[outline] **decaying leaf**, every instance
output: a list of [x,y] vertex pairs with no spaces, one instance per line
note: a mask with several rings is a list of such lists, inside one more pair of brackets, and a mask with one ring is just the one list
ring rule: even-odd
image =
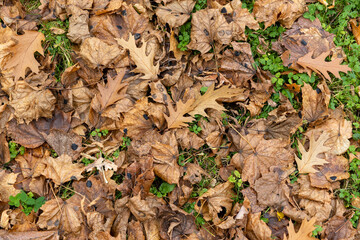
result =
[[155,66],[154,64],[155,50],[153,49],[150,50],[149,54],[145,54],[147,53],[147,43],[142,40],[141,41],[142,45],[139,49],[136,45],[135,39],[134,35],[130,34],[128,40],[122,39],[117,38],[116,40],[118,43],[120,45],[124,48],[129,50],[131,59],[135,62],[137,68],[133,70],[133,72],[140,73],[144,74],[143,79],[157,79],[157,75],[159,72],[159,64],[158,62]]
[[351,19],[353,20],[350,20],[350,22],[353,34],[355,39],[358,45],[359,43],[360,45],[360,27],[359,25],[358,27],[355,19]]
[[188,20],[196,2],[192,0],[185,0],[181,1],[175,1],[171,3],[164,6],[159,6],[156,11],[156,15],[160,18],[161,21],[169,24],[172,28],[178,27],[182,25]]
[[316,173],[317,170],[313,166],[319,165],[323,165],[328,162],[324,159],[318,157],[318,154],[326,152],[330,150],[331,148],[324,145],[325,142],[329,139],[329,135],[326,133],[322,133],[318,139],[316,141],[314,135],[312,135],[308,138],[310,142],[308,151],[306,151],[304,147],[300,142],[299,145],[299,150],[302,155],[302,159],[301,159],[296,156],[295,157],[298,167],[299,173]]
[[16,80],[20,78],[25,78],[26,71],[29,67],[32,72],[38,73],[40,64],[37,61],[34,56],[34,53],[37,52],[43,55],[44,53],[41,42],[45,40],[45,36],[40,32],[34,31],[30,31],[24,30],[25,34],[12,37],[16,40],[17,44],[10,48],[10,50],[12,53],[12,57],[6,62],[5,69],[14,68],[13,72]]

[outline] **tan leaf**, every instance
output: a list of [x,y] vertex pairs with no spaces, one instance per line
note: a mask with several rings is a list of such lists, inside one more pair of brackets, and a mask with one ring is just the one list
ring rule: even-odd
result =
[[326,152],[331,149],[331,148],[324,146],[324,144],[328,139],[329,137],[327,133],[322,133],[316,142],[313,134],[309,138],[310,142],[308,151],[306,151],[303,145],[299,142],[299,151],[300,151],[302,155],[302,159],[299,159],[295,154],[295,158],[298,166],[299,173],[316,173],[317,170],[313,166],[319,165],[323,165],[327,163],[326,159],[320,158],[319,159],[318,154]]
[[15,183],[18,175],[20,173],[8,173],[4,170],[1,170],[0,173],[0,201],[4,202],[8,202],[10,196],[14,196],[18,194],[20,191],[19,189],[15,189],[14,186]]
[[360,26],[357,26],[357,23],[355,19],[351,19],[350,22],[353,34],[355,39],[358,45],[359,43],[360,45]]
[[122,82],[122,79],[126,71],[122,71],[117,75],[115,79],[112,79],[110,75],[109,77],[108,75],[106,87],[98,83],[99,94],[95,97],[93,101],[96,99],[100,104],[100,109],[94,108],[94,109],[99,111],[100,113],[108,107],[118,101],[122,99],[126,96],[127,84]]
[[184,117],[184,115],[193,109],[191,104],[196,100],[192,99],[189,99],[188,101],[184,103],[180,99],[176,104],[176,111],[170,102],[168,105],[169,115],[169,116],[164,113],[164,116],[167,122],[168,127],[169,129],[174,128],[179,128],[187,126],[186,122],[191,122],[195,119],[192,117]]
[[251,14],[247,8],[243,8],[239,5],[233,12],[231,16],[233,21],[231,23],[235,40],[246,40],[245,30],[248,26],[250,29],[257,30],[259,29],[259,26],[258,21],[255,20],[253,15]]
[[79,55],[88,63],[90,67],[94,69],[98,67],[105,67],[110,64],[118,57],[122,54],[119,48],[115,44],[111,45],[106,43],[106,42],[94,37],[89,37],[91,38],[86,38],[82,43],[80,47],[80,51]]
[[[73,180],[78,180],[84,177],[80,174],[84,171],[84,166],[81,164],[77,163],[73,164],[72,162],[72,158],[68,155],[64,154],[55,159],[51,157],[44,159],[42,165],[44,165],[44,170],[40,171],[42,172],[37,171],[39,175],[43,175],[47,178],[52,179],[53,181],[56,185],[60,185],[66,182],[75,179]],[[43,167],[39,166],[37,167],[40,169]]]
[[[313,50],[312,52],[310,52],[304,56],[298,59],[297,63],[303,67],[307,70],[311,70],[321,75],[327,79],[327,80],[331,81],[331,76],[327,73],[330,72],[336,76],[334,77],[341,78],[339,72],[343,72],[347,73],[349,71],[353,71],[346,65],[340,65],[343,59],[341,58],[336,58],[332,61],[330,62],[326,62],[325,59],[329,54],[331,52],[324,52],[314,59],[313,57],[312,59],[313,54]],[[311,76],[311,71],[307,71],[308,75]]]
[[186,0],[182,1],[175,1],[171,3],[164,6],[159,6],[156,10],[156,14],[163,23],[167,23],[173,28],[178,27],[182,25],[189,19],[195,4],[195,1],[191,0]]
[[173,52],[175,57],[177,61],[181,60],[181,59],[184,54],[184,52],[179,50],[177,46],[178,46],[178,42],[175,36],[175,35],[174,31],[171,31],[170,40],[170,51],[172,51]]
[[59,239],[59,233],[56,231],[25,231],[13,232],[15,231],[10,232],[5,230],[0,230],[0,239],[5,239],[20,240],[27,239],[46,240],[55,240]]
[[10,104],[15,110],[15,115],[19,123],[25,122],[27,124],[33,120],[37,120],[41,117],[50,118],[52,117],[52,113],[55,107],[56,99],[50,90],[33,87],[24,81],[18,81],[15,86],[14,90],[10,94],[11,98]]
[[313,229],[314,231],[316,227],[314,227],[315,221],[316,223],[316,218],[313,218],[308,221],[305,219],[303,220],[299,230],[296,232],[293,224],[292,221],[289,221],[288,231],[289,235],[288,237],[284,236],[284,239],[287,240],[314,240],[318,239],[311,236]]
[[10,161],[10,153],[8,145],[8,142],[6,140],[6,134],[2,133],[0,135],[0,164],[4,164],[9,161]]
[[199,213],[203,214],[205,220],[208,221],[212,220],[216,224],[221,223],[222,219],[226,217],[231,211],[233,201],[232,197],[236,195],[235,194],[232,189],[234,187],[233,183],[227,182],[215,186],[217,187],[212,188],[205,193],[200,197],[195,205],[195,210]]
[[177,163],[178,155],[178,151],[177,147],[173,147],[169,145],[160,143],[159,142],[151,146],[152,147],[151,152],[154,158],[154,173],[165,181],[170,184],[177,184],[179,183],[180,173],[180,168],[178,164]]
[[77,44],[79,44],[85,39],[90,37],[89,26],[88,27],[89,19],[89,12],[78,7],[72,6],[71,11],[72,16],[69,19],[69,27],[68,31],[67,36],[71,41]]
[[134,61],[137,67],[132,71],[138,73],[142,73],[145,75],[141,78],[148,79],[157,79],[157,75],[159,72],[159,63],[158,63],[154,66],[155,49],[151,49],[150,53],[148,55],[146,54],[147,42],[144,42],[143,38],[142,40],[141,38],[142,45],[139,49],[136,45],[136,44],[134,35],[130,34],[129,37],[128,41],[124,41],[126,40],[124,39],[115,38],[119,45],[120,45],[124,48],[129,50],[131,59]]
[[57,229],[61,229],[67,233],[76,233],[80,231],[82,222],[83,222],[79,205],[73,203],[71,198],[64,202],[61,198],[57,198],[48,201],[39,209],[43,211],[39,217],[37,224],[38,227],[49,230]]
[[254,5],[253,12],[258,22],[265,22],[265,28],[266,28],[272,25],[278,20],[284,27],[289,28],[291,27],[295,20],[299,18],[306,10],[306,4],[305,0],[257,0]]
[[199,11],[198,11],[192,15],[191,41],[188,45],[188,48],[199,51],[203,54],[207,53],[210,49],[215,47],[215,42],[219,43],[221,48],[221,44],[230,44],[232,37],[232,30],[231,26],[227,22],[224,16],[221,14],[219,9],[204,9]]
[[35,31],[30,31],[24,30],[25,34],[13,37],[18,43],[10,49],[13,55],[8,61],[5,66],[5,69],[14,68],[13,73],[14,71],[15,80],[19,79],[20,77],[25,78],[27,68],[30,68],[32,72],[38,73],[40,64],[36,60],[33,53],[37,52],[42,55],[44,54],[41,42],[45,40],[43,33]]
[[245,232],[248,239],[267,240],[271,240],[271,236],[272,234],[271,230],[267,224],[263,221],[261,219],[261,212],[256,212],[258,213],[249,213],[248,215],[246,227],[246,231]]

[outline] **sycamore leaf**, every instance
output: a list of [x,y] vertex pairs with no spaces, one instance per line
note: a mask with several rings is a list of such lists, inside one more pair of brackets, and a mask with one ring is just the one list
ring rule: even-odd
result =
[[302,159],[300,159],[295,155],[296,160],[298,167],[299,173],[315,173],[318,171],[312,167],[318,165],[323,165],[327,163],[328,162],[324,159],[317,157],[318,154],[326,152],[332,148],[324,146],[324,144],[328,139],[328,133],[323,132],[320,136],[316,142],[313,134],[312,134],[309,139],[310,139],[309,149],[307,152],[304,147],[300,142],[299,145],[299,151],[300,151],[302,155]]
[[119,100],[125,97],[125,95],[127,88],[127,83],[122,83],[122,79],[126,71],[122,71],[117,75],[115,79],[113,79],[109,76],[108,75],[106,87],[100,84],[98,84],[98,88],[100,93],[97,96],[101,106],[101,110],[105,109]]
[[216,101],[216,100],[220,98],[230,98],[236,96],[237,96],[242,93],[243,93],[243,90],[238,88],[231,88],[228,86],[224,86],[216,90],[214,90],[214,83],[213,85],[209,87],[204,95],[198,97],[192,105],[193,110],[189,111],[188,113],[193,116],[197,114],[204,116],[208,116],[205,111],[205,109],[212,108],[220,111],[224,111],[226,109],[221,105]]
[[46,40],[42,32],[24,30],[25,34],[13,37],[18,43],[10,49],[13,55],[5,65],[5,69],[14,68],[14,72],[15,80],[19,79],[20,77],[25,78],[27,68],[30,68],[32,72],[38,73],[40,64],[37,61],[34,56],[34,52],[38,52],[42,55],[44,54],[42,46],[40,41]]
[[313,230],[315,230],[314,223],[316,222],[316,218],[314,217],[308,221],[305,219],[303,220],[299,230],[296,232],[293,224],[292,221],[289,221],[288,231],[289,235],[288,237],[284,236],[284,240],[315,240],[317,239],[311,236]]
[[162,22],[167,23],[173,28],[178,27],[182,25],[189,19],[195,4],[195,1],[191,0],[187,0],[183,1],[175,1],[171,3],[164,6],[159,6],[156,11],[156,14]]
[[[328,72],[331,72],[335,77],[340,78],[339,71],[347,73],[345,72],[351,71],[351,67],[350,69],[347,65],[340,65],[343,59],[339,58],[335,58],[332,62],[326,62],[325,59],[329,54],[329,52],[325,52],[319,55],[317,58],[313,59],[312,56],[314,51],[312,51],[310,52],[304,56],[298,59],[297,63],[303,67],[307,70],[309,69],[323,76],[328,80],[331,81],[331,77],[329,76]],[[307,71],[310,77],[311,75],[311,71]]]
[[134,61],[137,67],[132,71],[138,73],[142,73],[145,75],[141,78],[148,79],[157,79],[157,75],[159,72],[159,63],[156,63],[158,64],[154,66],[154,61],[155,51],[153,48],[150,52],[149,55],[146,55],[146,50],[147,42],[142,41],[141,39],[142,45],[139,49],[136,45],[135,39],[134,35],[130,34],[128,42],[124,40],[126,39],[122,39],[116,38],[118,44],[125,48],[129,50],[131,59]]

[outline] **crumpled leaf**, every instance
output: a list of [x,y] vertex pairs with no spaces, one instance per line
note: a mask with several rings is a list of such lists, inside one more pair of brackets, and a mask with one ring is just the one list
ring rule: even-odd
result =
[[41,42],[45,40],[45,37],[42,32],[24,30],[25,34],[12,37],[17,41],[17,44],[10,48],[10,50],[12,53],[12,57],[6,62],[5,69],[14,68],[13,73],[16,81],[20,78],[20,77],[24,79],[28,67],[33,72],[38,73],[40,64],[37,61],[34,56],[34,53],[37,52],[42,55],[44,54]]
[[199,51],[203,54],[207,53],[212,48],[214,48],[215,52],[220,50],[215,48],[221,47],[221,45],[230,43],[232,38],[232,30],[231,26],[227,22],[225,18],[218,9],[204,9],[199,11],[198,11],[192,15],[192,19],[191,24],[192,24],[191,35],[191,42],[187,46],[188,48]]
[[20,191],[20,190],[15,188],[14,185],[19,174],[20,173],[8,173],[4,170],[1,170],[0,173],[0,200],[3,202],[8,202],[10,196],[14,196],[18,194]]
[[85,39],[90,37],[89,26],[88,28],[89,20],[89,12],[74,6],[71,6],[71,12],[72,16],[69,19],[69,29],[67,35],[68,38],[73,42],[79,44]]
[[355,19],[351,19],[350,22],[350,23],[354,37],[358,45],[359,43],[360,45],[360,26],[357,26],[357,23]]
[[313,167],[316,165],[323,165],[328,162],[324,159],[318,157],[318,154],[326,152],[330,150],[331,148],[324,145],[325,142],[329,139],[329,135],[326,133],[322,133],[318,139],[316,141],[314,135],[309,136],[310,144],[308,151],[305,150],[304,146],[300,143],[299,142],[298,148],[302,155],[302,159],[298,158],[295,154],[295,158],[298,166],[299,173],[316,173],[317,170]]
[[232,198],[235,194],[232,189],[234,183],[226,182],[218,185],[216,187],[212,188],[205,193],[199,197],[197,202],[195,205],[195,210],[203,215],[205,220],[209,221],[212,220],[216,224],[221,223],[222,219],[227,216],[230,212],[232,207],[233,200]]
[[117,45],[113,44],[113,45],[108,44],[105,42],[99,39],[94,37],[89,37],[91,38],[86,38],[82,43],[80,47],[80,56],[87,62],[90,67],[94,69],[98,67],[105,67],[114,62],[115,59],[121,55],[121,52]]
[[15,232],[11,232],[4,230],[0,230],[0,238],[6,239],[19,240],[27,239],[46,240],[55,240],[59,239],[59,236],[57,231],[33,231]]
[[316,223],[316,218],[313,218],[308,221],[305,218],[302,222],[299,230],[296,232],[293,224],[292,221],[289,221],[288,231],[289,235],[284,237],[285,240],[313,240],[318,239],[311,236],[313,229],[314,231],[316,227],[314,227],[315,221]]
[[52,113],[55,108],[56,99],[50,90],[34,87],[30,85],[24,81],[18,81],[15,86],[14,90],[10,94],[10,104],[15,110],[15,115],[19,123],[25,123],[29,124],[32,120],[36,120],[41,117],[50,118],[52,117]]
[[55,158],[49,157],[43,160],[42,164],[38,165],[34,175],[37,176],[42,175],[52,180],[58,186],[68,181],[73,180],[78,180],[84,177],[80,174],[84,171],[84,166],[78,163],[72,164],[72,158],[65,154]]
[[182,25],[189,19],[193,9],[196,2],[192,0],[184,0],[182,1],[177,1],[171,2],[171,3],[164,6],[159,6],[156,10],[156,14],[163,23],[167,23],[173,28],[178,27]]
[[306,4],[305,0],[257,0],[254,5],[253,13],[256,18],[258,22],[265,22],[265,28],[266,28],[272,25],[278,20],[285,28],[290,28],[296,19],[300,17],[306,10]]
[[151,152],[154,158],[154,173],[165,181],[170,184],[177,184],[179,183],[180,173],[180,168],[177,163],[178,155],[179,155],[178,151],[177,146],[175,147],[165,144],[159,143],[157,143],[151,146],[152,148]]
[[131,71],[138,73],[142,73],[144,74],[143,79],[157,79],[157,75],[159,72],[159,63],[158,63],[154,66],[155,49],[150,50],[149,54],[146,54],[147,50],[147,42],[145,42],[141,39],[142,46],[139,49],[136,45],[135,39],[134,35],[130,34],[128,40],[116,38],[117,43],[120,45],[124,48],[129,50],[131,59],[134,61],[137,67],[133,70]]

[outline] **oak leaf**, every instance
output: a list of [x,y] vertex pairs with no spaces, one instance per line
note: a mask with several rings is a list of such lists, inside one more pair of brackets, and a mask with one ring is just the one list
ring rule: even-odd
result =
[[162,22],[167,23],[173,28],[178,27],[184,24],[190,17],[190,16],[195,4],[195,1],[191,0],[185,0],[183,1],[175,1],[171,3],[164,6],[159,6],[156,10],[156,14]]
[[296,232],[293,224],[292,221],[289,221],[288,231],[289,235],[288,237],[284,236],[284,239],[287,240],[314,240],[318,239],[311,236],[313,229],[314,231],[316,227],[314,227],[315,221],[316,223],[316,218],[314,217],[308,221],[305,219],[303,220],[299,230]]
[[41,40],[42,41],[46,40],[42,32],[24,30],[25,34],[13,37],[18,43],[9,49],[13,55],[8,61],[5,66],[5,70],[6,69],[14,68],[13,73],[14,71],[15,80],[19,79],[20,77],[25,78],[27,68],[30,68],[32,72],[38,73],[40,64],[37,61],[34,56],[34,52],[38,52],[42,55],[44,55],[43,49],[41,44]]
[[193,14],[192,18],[191,41],[188,45],[188,48],[200,51],[202,55],[206,53],[212,48],[216,47],[215,42],[219,43],[220,45],[225,44],[230,44],[232,37],[232,29],[230,24],[228,24],[225,18],[218,9],[203,9]]
[[185,117],[184,115],[188,113],[188,112],[192,110],[191,106],[194,101],[194,99],[189,99],[187,102],[183,103],[182,100],[179,100],[176,105],[176,111],[170,102],[168,105],[169,115],[164,114],[165,119],[166,119],[168,126],[169,129],[174,128],[178,128],[185,127],[187,126],[186,122],[191,122],[195,119],[194,118],[190,116]]
[[[122,79],[126,71],[122,71],[117,75],[115,79],[108,75],[106,87],[100,84],[97,85],[99,90],[99,94],[95,96],[95,97],[92,103],[93,107],[95,107],[94,109],[101,113],[104,110],[111,105],[118,101],[122,99],[126,96],[127,84],[122,82]],[[96,103],[100,103],[100,106],[98,107]]]
[[298,166],[299,173],[315,173],[318,171],[313,167],[316,165],[323,165],[327,163],[326,159],[319,158],[317,155],[328,151],[332,148],[328,147],[327,147],[323,144],[329,139],[328,133],[322,133],[316,142],[313,134],[309,137],[310,142],[308,151],[306,151],[304,147],[300,142],[299,145],[299,150],[302,155],[302,159],[298,158],[295,154],[295,158]]
[[297,63],[303,67],[304,67],[309,76],[311,76],[311,71],[313,71],[321,75],[327,79],[327,80],[331,81],[331,76],[327,73],[330,72],[336,76],[334,77],[341,78],[339,72],[345,72],[351,71],[351,67],[350,69],[347,65],[340,65],[341,61],[342,63],[342,58],[336,58],[332,61],[330,62],[326,62],[325,59],[329,54],[331,52],[324,52],[314,59],[313,57],[312,59],[313,52],[314,51],[310,52],[304,56],[298,59]]
[[149,54],[148,55],[146,54],[147,42],[145,42],[141,38],[142,45],[139,49],[136,45],[136,44],[134,35],[130,34],[128,40],[116,38],[117,43],[120,45],[124,48],[129,50],[131,59],[134,61],[137,67],[133,71],[133,72],[138,73],[142,73],[145,75],[141,78],[148,79],[157,79],[157,75],[159,72],[159,63],[158,63],[154,66],[155,49],[151,49]]

